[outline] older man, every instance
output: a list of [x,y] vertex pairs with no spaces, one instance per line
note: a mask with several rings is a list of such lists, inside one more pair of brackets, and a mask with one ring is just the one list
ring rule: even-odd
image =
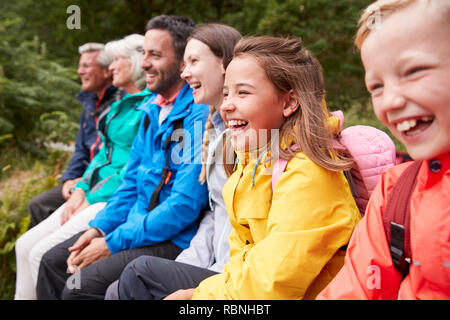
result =
[[87,43],[79,47],[80,57],[78,71],[81,81],[81,86],[82,90],[75,96],[83,106],[83,108],[80,119],[80,125],[76,140],[75,151],[67,168],[60,179],[61,184],[33,198],[29,203],[28,208],[31,216],[29,227],[30,229],[45,219],[66,201],[70,196],[73,187],[83,174],[89,163],[93,158],[101,146],[96,130],[97,116],[113,102],[120,99],[123,93],[111,85],[112,79],[112,73],[107,69],[112,60],[105,59],[98,61],[99,52],[103,50],[104,45],[99,43]]

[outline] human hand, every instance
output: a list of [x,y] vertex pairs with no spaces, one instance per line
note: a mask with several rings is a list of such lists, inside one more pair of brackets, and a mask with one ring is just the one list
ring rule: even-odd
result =
[[66,201],[67,201],[72,193],[72,190],[76,183],[82,180],[82,178],[81,177],[74,179],[70,179],[63,182],[62,191],[62,195]]
[[75,215],[80,212],[86,208],[90,206],[90,205],[85,199],[82,204],[75,210],[74,211],[72,215],[72,216]]
[[104,237],[99,237],[91,240],[91,242],[84,248],[74,257],[73,257],[71,261],[71,265],[72,269],[69,267],[70,271],[83,268],[104,258],[108,257],[111,253],[107,245]]
[[69,252],[71,252],[67,260],[67,264],[69,269],[72,274],[76,271],[76,267],[77,265],[73,263],[73,261],[76,257],[84,248],[90,244],[92,240],[96,238],[102,236],[96,228],[91,228],[81,235],[78,239],[72,246],[68,248]]
[[169,295],[162,299],[165,300],[192,300],[193,295],[195,290],[195,288],[191,288],[189,289],[181,289],[176,291]]
[[65,224],[74,214],[80,211],[79,208],[84,204],[85,200],[85,191],[81,189],[75,189],[77,190],[73,191],[70,197],[66,202],[64,206],[63,210],[61,214],[61,225]]

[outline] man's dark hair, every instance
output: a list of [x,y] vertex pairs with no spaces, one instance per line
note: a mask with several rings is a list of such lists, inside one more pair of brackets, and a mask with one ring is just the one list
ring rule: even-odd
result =
[[187,37],[188,38],[195,27],[195,23],[190,19],[186,17],[171,15],[159,15],[149,20],[146,26],[146,31],[153,29],[158,29],[165,30],[169,32],[172,38],[172,42],[176,56],[179,62],[183,59],[184,52],[187,41]]

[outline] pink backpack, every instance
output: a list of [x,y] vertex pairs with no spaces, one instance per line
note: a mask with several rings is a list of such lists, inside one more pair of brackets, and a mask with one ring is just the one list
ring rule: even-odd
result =
[[[378,182],[383,171],[395,165],[396,157],[396,152],[394,143],[386,133],[373,127],[361,125],[352,126],[342,130],[343,126],[344,118],[342,111],[337,111],[330,114],[340,119],[340,134],[333,143],[334,148],[345,150],[353,157],[354,163],[351,170],[344,172],[351,188],[352,194],[361,213],[363,215],[371,194]],[[283,159],[278,159],[274,165],[272,176],[272,189],[274,189],[276,182],[286,168],[287,161]]]

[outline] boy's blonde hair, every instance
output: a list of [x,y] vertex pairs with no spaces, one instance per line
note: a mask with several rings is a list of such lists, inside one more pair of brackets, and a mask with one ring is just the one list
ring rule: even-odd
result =
[[364,11],[358,23],[359,26],[354,43],[358,49],[360,49],[364,41],[373,29],[379,28],[383,18],[385,18],[393,13],[413,5],[422,4],[433,8],[437,13],[442,14],[446,22],[450,21],[450,0],[378,0],[367,7]]

